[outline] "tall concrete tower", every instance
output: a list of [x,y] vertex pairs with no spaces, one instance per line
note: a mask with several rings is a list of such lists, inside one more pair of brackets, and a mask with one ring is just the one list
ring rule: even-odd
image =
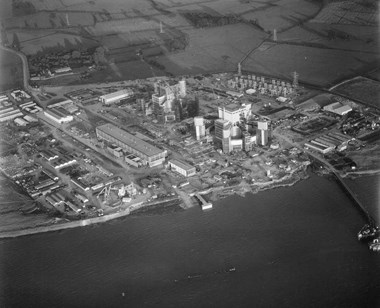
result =
[[194,122],[196,137],[197,140],[199,140],[203,137],[205,136],[205,131],[204,118],[201,116],[196,116],[198,117],[194,117]]
[[266,146],[268,144],[269,134],[269,127],[268,122],[264,121],[258,121],[257,137],[256,141],[258,145]]
[[179,83],[179,94],[181,97],[185,97],[186,95],[186,80],[180,80]]

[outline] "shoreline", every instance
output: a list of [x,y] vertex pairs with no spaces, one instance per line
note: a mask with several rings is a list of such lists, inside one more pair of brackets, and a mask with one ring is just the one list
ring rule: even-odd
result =
[[[178,200],[181,200],[177,198],[167,200],[161,200],[153,203],[141,204],[132,205],[132,210],[129,208],[121,210],[115,213],[106,214],[106,215],[98,217],[94,217],[78,220],[63,222],[58,223],[54,222],[48,225],[44,225],[40,226],[17,230],[2,232],[0,234],[0,239],[14,238],[24,236],[56,231],[94,225],[102,223],[116,219],[128,216],[132,214],[139,209],[144,208],[151,206],[159,206],[160,204]],[[53,217],[52,221],[56,221]]]
[[[84,219],[80,220],[55,223],[54,222],[48,225],[40,226],[24,229],[2,232],[0,234],[0,239],[14,238],[18,237],[62,230],[89,226],[102,223],[131,215],[135,211],[142,208],[146,208],[152,205],[157,205],[178,199],[182,203],[183,201],[179,198],[168,200],[161,200],[154,203],[140,204],[136,207],[132,206],[133,210],[132,211],[128,208],[115,213],[107,214],[103,216]],[[263,191],[283,187],[290,187],[302,180],[308,178],[307,167],[303,166],[290,174],[278,180],[274,180],[266,182],[250,184],[239,184],[235,186],[228,187],[224,187],[220,189],[216,189],[211,192],[211,201],[215,202],[233,195],[238,195],[244,197],[248,193],[254,194]],[[180,205],[181,208],[184,208]]]

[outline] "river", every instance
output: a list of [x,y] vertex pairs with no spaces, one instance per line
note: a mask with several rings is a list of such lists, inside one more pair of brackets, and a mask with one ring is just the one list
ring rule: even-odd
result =
[[203,212],[198,208],[169,214],[129,217],[99,225],[4,240],[0,240],[0,307],[275,307],[380,307],[380,256],[369,251],[366,245],[358,242],[356,236],[364,221],[358,210],[335,182],[313,175],[309,179],[299,182],[295,186],[265,191],[244,198],[233,196],[215,203],[213,211]]

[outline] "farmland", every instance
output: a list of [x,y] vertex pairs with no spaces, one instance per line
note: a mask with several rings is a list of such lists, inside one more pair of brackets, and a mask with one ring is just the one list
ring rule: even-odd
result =
[[[377,63],[379,56],[375,54],[367,54],[351,51],[344,51],[336,49],[331,49],[319,48],[308,46],[284,44],[266,43],[267,47],[265,52],[257,50],[249,56],[243,64],[246,69],[262,73],[289,79],[293,71],[297,71],[300,75],[299,79],[303,82],[320,86],[327,86],[343,79],[347,76],[351,76],[360,74],[362,70],[372,68],[371,64]],[[350,66],[346,65],[350,62]]]
[[376,108],[380,109],[380,100],[379,102],[380,94],[380,82],[376,81],[366,78],[362,77],[358,77],[343,83],[332,89],[334,92],[348,97],[359,101]]
[[[58,0],[38,0],[18,1],[6,0],[2,6],[3,28],[6,35],[5,41],[10,45],[16,42],[23,53],[30,55],[61,51],[90,50],[102,45],[106,51],[106,62],[101,70],[93,71],[90,77],[84,81],[73,76],[48,82],[52,84],[119,80],[149,77],[153,75],[175,75],[236,70],[238,62],[244,59],[243,70],[289,78],[294,70],[300,74],[300,81],[320,86],[326,86],[364,72],[378,64],[379,58],[377,51],[379,32],[373,12],[357,0],[342,2],[295,0],[255,1],[251,0],[187,0],[171,1],[167,0],[151,1],[94,0],[90,1]],[[189,16],[203,18],[201,23],[192,21]],[[274,28],[278,34],[278,41],[272,42]],[[352,18],[357,22],[347,22]],[[353,9],[359,12],[353,15]]]
[[0,91],[6,91],[4,90],[20,87],[22,84],[22,76],[23,78],[22,70],[22,66],[21,61],[19,57],[7,51],[2,51],[0,59]]

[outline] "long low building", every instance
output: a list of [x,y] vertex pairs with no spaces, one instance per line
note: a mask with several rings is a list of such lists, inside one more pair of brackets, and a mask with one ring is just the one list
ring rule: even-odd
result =
[[192,176],[196,174],[196,168],[193,166],[185,162],[178,160],[174,159],[169,161],[169,165],[170,169],[186,177],[188,177]]
[[108,142],[113,143],[120,147],[126,151],[135,155],[141,158],[143,164],[151,167],[159,165],[163,163],[165,159],[166,151],[163,150],[145,141],[140,139],[124,130],[119,128],[112,124],[108,123],[103,125],[96,128],[96,133],[98,138],[106,140]]
[[18,117],[23,116],[23,115],[24,114],[17,109],[6,113],[1,114],[0,117],[0,122],[4,122],[10,120],[11,120]]
[[44,112],[45,115],[49,118],[61,124],[63,123],[67,123],[73,121],[73,116],[68,114],[68,112],[62,108],[60,106],[59,108],[47,109]]
[[129,97],[133,95],[133,91],[130,89],[126,89],[122,90],[107,94],[100,96],[99,99],[102,103],[107,104],[109,104],[117,102],[121,100]]

